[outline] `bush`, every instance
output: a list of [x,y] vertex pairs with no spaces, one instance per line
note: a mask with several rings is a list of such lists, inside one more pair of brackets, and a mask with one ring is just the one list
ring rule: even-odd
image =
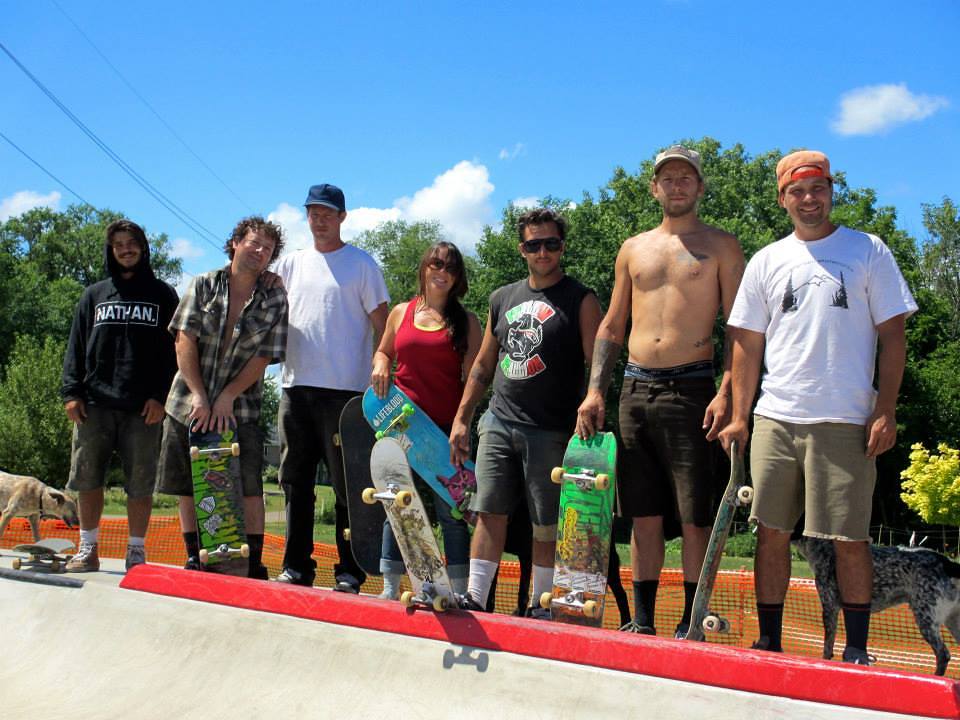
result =
[[910,509],[914,511],[927,523],[960,526],[960,451],[941,443],[937,447],[939,454],[930,453],[920,442],[912,446],[910,456],[910,466],[901,473],[903,492],[900,497]]

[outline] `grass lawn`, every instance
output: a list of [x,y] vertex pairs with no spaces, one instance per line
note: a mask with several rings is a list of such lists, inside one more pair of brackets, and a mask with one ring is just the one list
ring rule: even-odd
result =
[[[315,514],[314,537],[315,542],[331,545],[335,543],[334,514],[334,493],[330,486],[316,486],[317,501]],[[265,533],[281,536],[285,535],[285,518],[283,494],[276,483],[267,483],[264,488],[267,495]],[[752,538],[745,532],[731,539],[727,552],[742,552],[745,556],[725,555],[721,560],[721,570],[736,570],[744,568],[750,572],[753,568],[753,559],[750,555],[753,547]],[[125,496],[121,488],[111,488],[106,491],[104,515],[126,515]],[[155,496],[153,514],[159,516],[176,515],[176,499],[168,496]],[[680,541],[674,540],[667,544],[664,567],[677,568],[681,565]],[[792,563],[792,577],[813,577],[807,562],[794,557]],[[629,566],[630,551],[628,544],[617,544],[616,548],[624,566]],[[516,560],[515,556],[506,553],[505,559]],[[442,538],[438,538],[442,548]]]

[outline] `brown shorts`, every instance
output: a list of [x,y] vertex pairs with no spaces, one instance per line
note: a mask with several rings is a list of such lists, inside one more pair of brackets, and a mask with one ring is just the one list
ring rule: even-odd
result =
[[706,408],[716,394],[714,380],[708,377],[682,377],[653,380],[625,377],[621,392],[619,410],[621,439],[618,460],[618,513],[624,517],[664,516],[676,518],[682,523],[703,527],[711,526],[715,517],[720,454],[718,442],[707,442],[702,424]]
[[755,493],[750,519],[773,529],[792,532],[801,515],[805,515],[804,535],[823,538],[856,541],[868,540],[876,472],[875,460],[866,456],[866,428],[861,425],[838,423],[797,424],[755,415],[751,446],[751,472]]

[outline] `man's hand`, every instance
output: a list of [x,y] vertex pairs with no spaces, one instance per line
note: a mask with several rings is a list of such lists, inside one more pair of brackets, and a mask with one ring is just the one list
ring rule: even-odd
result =
[[590,390],[578,409],[575,431],[578,437],[585,440],[590,438],[603,428],[605,416],[605,401],[603,395],[594,390]]
[[209,428],[211,417],[211,409],[207,398],[193,394],[191,402],[191,411],[188,417],[188,427],[199,432],[206,432]]
[[148,399],[144,405],[140,415],[145,418],[144,423],[149,426],[161,422],[164,416],[164,406],[155,399]]
[[471,448],[469,427],[458,417],[453,422],[449,439],[450,445],[450,459],[452,464],[457,467],[461,466],[470,459],[470,452]]
[[703,429],[707,430],[706,439],[710,441],[716,440],[720,432],[729,422],[731,410],[730,405],[730,396],[724,393],[718,393],[709,404],[706,409],[703,422]]
[[895,411],[886,412],[875,409],[866,422],[867,440],[866,453],[867,457],[875,458],[890,449],[895,444],[897,430],[895,416]]
[[284,287],[282,277],[272,271],[264,270],[260,276],[260,280],[264,287],[268,289],[279,288],[283,289]]
[[87,416],[87,414],[84,401],[80,399],[76,399],[66,402],[64,406],[66,414],[69,420],[78,425],[83,424]]
[[236,425],[236,421],[233,411],[235,396],[224,390],[213,403],[209,424],[211,429],[222,433]]
[[734,420],[720,431],[717,436],[725,452],[730,453],[730,446],[733,441],[737,442],[738,455],[743,457],[749,438],[749,428],[746,420]]

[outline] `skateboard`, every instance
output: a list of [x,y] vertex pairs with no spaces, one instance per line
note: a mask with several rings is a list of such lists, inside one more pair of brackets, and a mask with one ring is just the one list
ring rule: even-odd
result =
[[370,467],[373,486],[363,490],[362,498],[367,504],[382,503],[398,543],[413,590],[404,592],[399,600],[405,607],[428,606],[441,613],[456,602],[440,551],[429,520],[412,480],[410,466],[401,444],[395,438],[383,438],[376,441],[371,454]]
[[18,545],[13,548],[14,551],[28,554],[28,559],[14,558],[12,564],[13,570],[38,570],[52,572],[64,572],[66,564],[72,556],[67,554],[75,549],[74,543],[65,539],[46,539],[35,543]]
[[449,438],[407,395],[392,383],[383,401],[377,397],[372,388],[368,388],[363,396],[363,414],[377,434],[377,438],[394,437],[399,441],[408,458],[411,468],[438,493],[443,500],[451,507],[454,517],[464,517],[470,500],[476,490],[475,468],[473,462],[468,461],[459,469],[450,462]]
[[704,641],[706,632],[728,632],[730,627],[728,620],[710,612],[708,608],[724,548],[731,528],[735,512],[739,506],[751,504],[753,497],[753,488],[745,484],[745,473],[743,460],[738,453],[737,443],[733,442],[730,449],[731,463],[730,477],[722,498],[708,543],[691,611],[690,625],[685,640]]
[[239,444],[233,441],[236,432],[229,430],[222,433],[211,431],[200,433],[190,430],[190,456],[200,549],[199,558],[205,569],[220,573],[247,577],[249,548],[246,542],[243,514],[243,500],[238,457],[240,452]]
[[362,408],[362,398],[358,396],[349,400],[344,407],[340,417],[338,434],[335,441],[341,447],[346,488],[349,527],[345,531],[346,539],[350,540],[351,550],[356,561],[367,574],[380,575],[380,562],[383,524],[386,518],[384,507],[380,503],[369,504],[362,502],[361,495],[363,490],[372,486],[370,460],[373,447],[376,440],[374,432],[364,418]]
[[563,459],[563,466],[552,469],[551,480],[562,485],[561,489],[554,574],[552,592],[544,593],[539,599],[541,607],[550,609],[552,620],[573,624],[599,627],[603,620],[613,521],[617,446],[613,433],[598,433],[586,441],[574,435],[568,443]]

